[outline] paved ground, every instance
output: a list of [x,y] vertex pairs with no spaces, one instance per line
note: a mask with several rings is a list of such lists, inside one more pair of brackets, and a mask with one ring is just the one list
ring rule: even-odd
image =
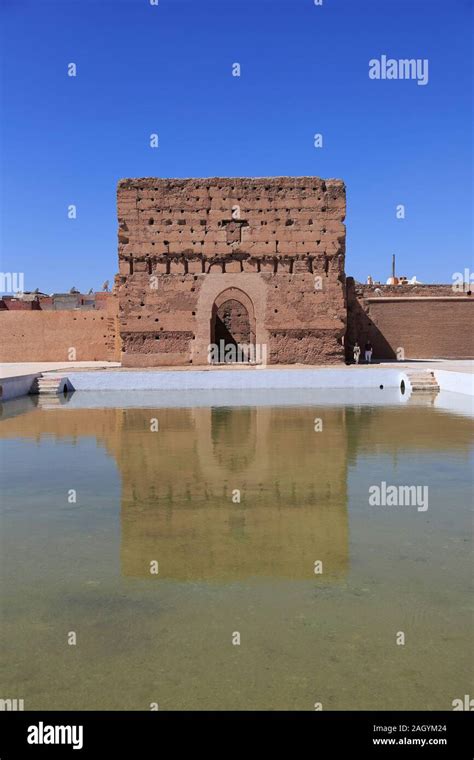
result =
[[11,377],[17,377],[25,375],[33,375],[39,373],[58,370],[76,369],[89,369],[120,368],[120,363],[109,362],[105,361],[78,361],[74,362],[35,362],[13,363],[0,363],[0,378],[3,379]]
[[[93,371],[99,369],[109,369],[119,370],[124,372],[189,371],[203,370],[207,371],[240,369],[247,371],[258,371],[259,367],[254,367],[246,365],[221,365],[217,367],[190,365],[183,367],[135,368],[122,368],[120,363],[103,361],[78,361],[74,362],[66,362],[4,363],[0,364],[0,379],[46,372],[81,370]],[[394,368],[410,370],[416,369],[423,370],[441,369],[446,371],[468,373],[474,373],[474,360],[460,360],[428,359],[424,360],[397,362],[397,361],[376,363],[369,365],[345,365],[344,363],[336,365],[318,365],[314,366],[301,364],[287,365],[269,365],[264,369],[287,370],[310,369],[358,371],[370,371],[372,367],[381,368]]]
[[435,369],[453,372],[474,373],[474,360],[457,360],[435,359],[417,360],[401,362],[390,362],[380,363],[378,367],[391,367],[395,366],[408,370],[418,369],[421,370],[431,370]]

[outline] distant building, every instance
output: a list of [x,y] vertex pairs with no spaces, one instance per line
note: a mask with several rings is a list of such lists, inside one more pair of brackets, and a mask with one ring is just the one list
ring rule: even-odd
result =
[[75,292],[71,293],[53,293],[51,297],[53,305],[53,310],[91,309],[95,309],[95,298],[94,294],[90,295],[81,294],[80,292]]
[[0,300],[0,310],[19,311],[23,311],[40,310],[41,308],[38,293],[27,293],[19,294],[13,295],[3,295]]

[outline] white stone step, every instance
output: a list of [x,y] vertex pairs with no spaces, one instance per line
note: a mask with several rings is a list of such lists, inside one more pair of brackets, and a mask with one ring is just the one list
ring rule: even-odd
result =
[[429,371],[411,370],[406,371],[413,393],[437,393],[440,389],[433,372]]
[[40,375],[34,382],[30,393],[42,395],[57,395],[63,393],[65,388],[67,389],[67,378],[60,375],[49,375]]

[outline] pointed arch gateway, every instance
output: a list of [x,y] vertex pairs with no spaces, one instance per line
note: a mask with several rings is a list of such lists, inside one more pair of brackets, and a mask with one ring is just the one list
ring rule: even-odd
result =
[[210,342],[214,348],[213,363],[255,362],[256,324],[254,306],[249,296],[239,288],[232,287],[224,290],[216,298],[212,306],[210,330]]

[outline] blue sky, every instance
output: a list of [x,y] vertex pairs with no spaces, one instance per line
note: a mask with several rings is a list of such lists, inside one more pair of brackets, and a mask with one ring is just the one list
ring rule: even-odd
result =
[[[120,177],[143,177],[312,175],[343,178],[347,186],[347,273],[364,280],[368,274],[384,281],[389,274],[391,254],[397,254],[398,272],[428,282],[451,282],[453,273],[472,266],[472,131],[471,2],[467,0],[327,0],[315,7],[314,0],[160,0],[156,7],[147,0],[2,0],[2,188],[1,271],[25,273],[25,288],[49,292],[98,287],[117,272],[116,182]],[[429,59],[429,83],[422,87],[413,80],[370,80],[368,60],[381,57]],[[149,148],[150,133],[159,134],[159,149]],[[323,134],[323,148],[314,148],[313,134]],[[68,205],[77,205],[77,219],[67,219]],[[405,219],[396,219],[396,205],[405,204]],[[67,77],[67,65],[77,64],[77,77]],[[232,77],[232,63],[241,64],[241,77]]]

